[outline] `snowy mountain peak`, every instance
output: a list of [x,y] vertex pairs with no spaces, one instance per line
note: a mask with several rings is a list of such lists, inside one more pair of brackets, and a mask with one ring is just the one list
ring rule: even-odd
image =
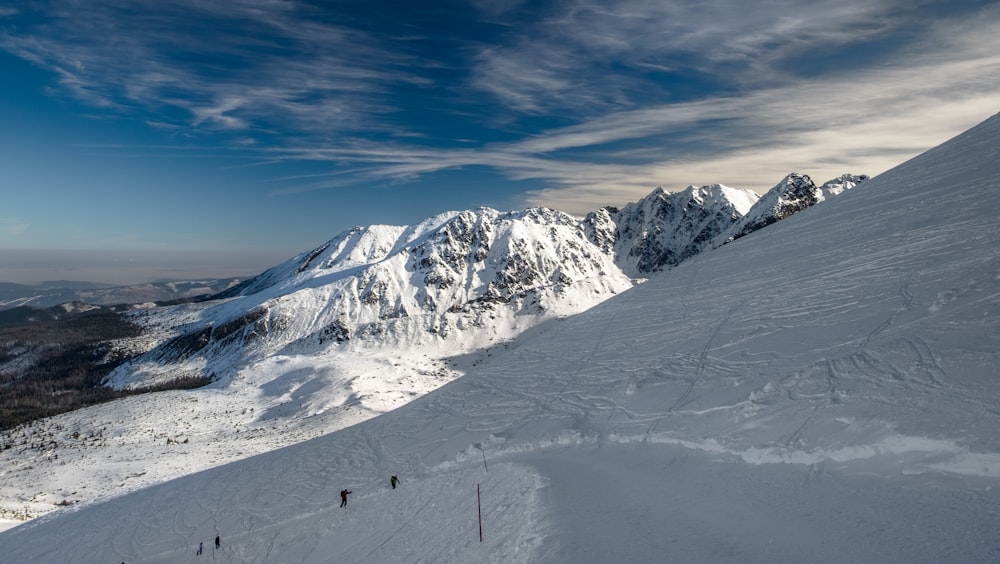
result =
[[757,194],[750,190],[729,187],[721,184],[714,184],[700,187],[690,186],[682,193],[689,193],[692,200],[705,207],[716,205],[727,207],[731,207],[741,216],[745,214],[759,198]]
[[845,174],[824,184],[818,188],[808,175],[792,172],[757,200],[747,212],[715,241],[715,246],[737,239],[816,204],[829,197],[854,187],[868,177],[864,175]]
[[826,182],[818,189],[818,200],[823,201],[853,188],[863,181],[869,180],[869,176],[865,175],[857,175],[847,173]]
[[621,209],[607,209],[589,214],[586,220],[589,226],[588,234],[597,245],[603,248],[612,247],[619,265],[630,276],[639,277],[673,266],[710,247],[714,239],[739,219],[757,198],[756,194],[749,190],[731,188],[717,184],[701,187],[690,186],[683,191],[671,193],[659,188],[644,198]]
[[[365,227],[358,227],[348,231],[325,248],[323,253],[312,262],[317,269],[340,271],[350,268],[371,264],[385,259],[393,250],[403,233],[404,228],[396,226],[380,225]],[[301,272],[312,265],[304,264],[300,268]]]

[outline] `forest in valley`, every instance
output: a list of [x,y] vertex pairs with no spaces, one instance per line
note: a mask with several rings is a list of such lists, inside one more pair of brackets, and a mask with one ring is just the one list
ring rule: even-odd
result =
[[0,430],[13,428],[32,421],[130,395],[172,389],[188,389],[203,386],[211,381],[209,377],[182,376],[167,383],[151,387],[123,390],[103,386],[104,379],[111,371],[129,358],[114,342],[140,335],[141,329],[127,319],[120,308],[106,307],[83,308],[79,311],[67,311],[63,308],[39,309],[23,307],[0,312]]

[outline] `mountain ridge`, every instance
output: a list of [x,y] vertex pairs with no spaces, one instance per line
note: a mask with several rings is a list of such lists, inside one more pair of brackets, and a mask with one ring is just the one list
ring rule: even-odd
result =
[[869,179],[867,175],[844,174],[839,177],[828,181],[817,187],[808,175],[794,172],[789,174],[780,182],[755,202],[751,208],[719,237],[725,242],[730,242],[767,226],[777,221],[846,191]]

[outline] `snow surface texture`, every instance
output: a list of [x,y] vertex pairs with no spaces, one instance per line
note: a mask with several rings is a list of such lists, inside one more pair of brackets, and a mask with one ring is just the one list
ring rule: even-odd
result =
[[[81,504],[0,533],[0,554],[13,562],[193,562],[199,541],[217,562],[686,562],[987,562],[1000,560],[1000,387],[996,372],[1000,355],[1000,226],[1000,116],[841,196],[678,266],[577,316],[538,325],[460,378],[390,413],[290,447],[185,477],[100,503]],[[352,489],[348,507],[339,508],[338,490]],[[404,480],[398,490],[388,486],[392,473]],[[483,541],[479,537],[477,498],[481,500]],[[223,537],[220,550],[210,547],[216,533]]]

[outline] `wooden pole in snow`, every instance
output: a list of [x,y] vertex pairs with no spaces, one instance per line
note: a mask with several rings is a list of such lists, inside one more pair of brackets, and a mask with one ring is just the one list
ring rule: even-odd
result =
[[483,540],[482,524],[481,511],[481,503],[480,486],[477,482],[477,502],[478,510],[479,528],[479,532],[480,542],[484,541]]
[[481,451],[483,458],[485,471],[488,472],[488,468],[485,455],[485,450],[482,444],[483,443],[475,443],[473,446]]

